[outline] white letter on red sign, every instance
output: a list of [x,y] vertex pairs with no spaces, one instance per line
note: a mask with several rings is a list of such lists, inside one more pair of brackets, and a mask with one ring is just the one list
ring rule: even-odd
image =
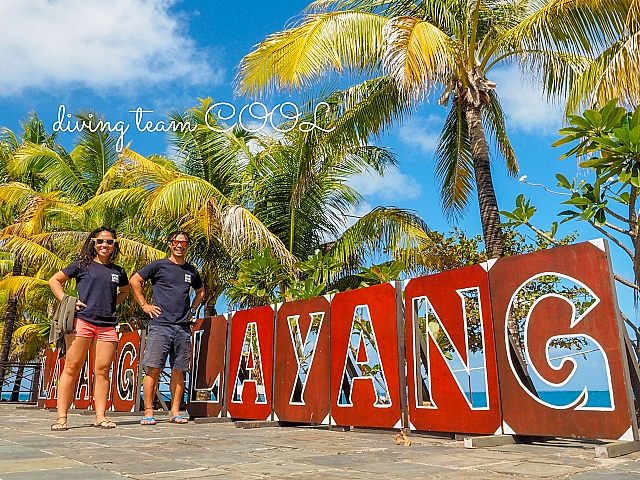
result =
[[304,392],[316,349],[319,332],[324,318],[325,312],[319,312],[315,313],[310,313],[311,321],[306,337],[303,343],[298,320],[300,315],[291,316],[287,317],[289,329],[298,367],[296,378],[290,399],[290,404],[299,404],[304,405]]
[[253,382],[256,386],[256,404],[262,404],[267,403],[263,374],[260,346],[258,335],[257,322],[251,322],[247,324],[242,350],[238,367],[235,377],[235,385],[231,401],[235,403],[243,403],[242,394],[245,382]]
[[[528,378],[522,378],[516,366],[517,358],[512,354],[511,349],[507,348],[508,358],[513,372],[522,388],[537,402],[550,408],[563,409],[613,411],[615,406],[609,361],[605,350],[595,338],[576,329],[576,333],[570,333],[601,301],[590,288],[575,278],[555,272],[543,272],[524,281],[512,296],[505,319],[505,343],[509,345],[508,328],[511,315],[516,320],[523,347],[522,352]],[[546,340],[546,366],[556,370],[562,369],[566,363],[571,364],[572,370],[562,382],[554,382],[546,379],[539,371],[529,349],[529,328],[532,321],[532,314],[537,306],[549,298],[556,298],[568,303],[572,310],[571,319],[556,319],[559,326],[568,323],[569,331],[563,334],[552,336]]]
[[[201,389],[197,388],[198,378],[198,374],[200,359],[200,355],[202,343],[202,336],[205,330],[199,330],[194,332],[194,342],[192,356],[192,369],[190,385],[191,389],[189,400],[191,403],[200,402],[219,403],[219,393],[221,376],[219,372],[213,384],[210,387]],[[198,392],[208,392],[204,395],[208,396],[208,400],[198,400]]]
[[369,380],[376,394],[375,407],[387,408],[392,404],[382,362],[378,349],[378,344],[369,311],[368,305],[359,305],[355,308],[350,335],[350,340],[347,350],[345,364],[342,377],[342,385],[337,402],[338,406],[352,406],[353,381],[358,380]]
[[431,348],[433,344],[444,360],[470,408],[474,410],[485,410],[489,408],[483,322],[479,287],[456,290],[461,299],[463,315],[463,328],[466,333],[464,349],[466,361],[462,357],[428,298],[425,296],[413,298],[414,325],[415,365],[415,396],[417,408],[437,408],[433,399],[434,383],[431,362]]

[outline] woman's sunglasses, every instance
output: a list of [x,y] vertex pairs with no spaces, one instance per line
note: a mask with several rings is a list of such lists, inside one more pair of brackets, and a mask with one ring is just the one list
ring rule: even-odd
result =
[[104,243],[105,243],[110,246],[117,242],[117,240],[115,239],[104,239],[92,238],[92,242],[93,240],[97,245],[101,245]]
[[172,246],[176,247],[178,246],[187,247],[189,243],[188,241],[184,241],[172,240],[173,241],[169,242]]

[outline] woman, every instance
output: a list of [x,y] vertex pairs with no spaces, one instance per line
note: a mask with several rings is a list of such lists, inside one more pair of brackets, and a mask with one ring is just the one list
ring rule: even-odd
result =
[[114,356],[118,339],[117,330],[116,305],[125,300],[130,290],[126,273],[123,268],[112,263],[119,253],[119,248],[115,229],[103,226],[90,233],[83,246],[80,260],[74,262],[51,277],[49,284],[54,295],[60,300],[65,296],[62,284],[70,278],[76,278],[78,297],[76,307],[75,332],[65,337],[67,349],[64,367],[58,383],[58,419],[50,428],[55,431],[67,430],[67,413],[73,399],[76,383],[81,369],[85,362],[88,349],[92,348],[94,355],[94,401],[96,416],[94,426],[104,428],[115,428],[116,424],[108,420],[105,415],[109,389],[109,372]]

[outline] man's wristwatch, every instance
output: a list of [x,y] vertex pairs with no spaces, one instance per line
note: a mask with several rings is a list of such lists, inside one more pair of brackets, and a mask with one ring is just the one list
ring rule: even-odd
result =
[[195,316],[197,312],[197,310],[195,308],[191,307],[190,309],[190,313]]

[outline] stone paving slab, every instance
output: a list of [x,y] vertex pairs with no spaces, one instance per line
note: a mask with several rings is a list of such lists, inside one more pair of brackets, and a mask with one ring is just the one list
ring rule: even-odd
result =
[[6,446],[4,445],[0,445],[0,462],[5,459],[19,460],[30,459],[35,458],[36,459],[44,457],[43,452],[39,450],[32,448],[25,447],[20,445],[12,445]]
[[7,474],[2,474],[2,480],[88,480],[121,480],[126,477],[92,468],[90,467],[72,467],[70,468],[42,470],[36,472],[30,471]]
[[595,479],[640,479],[640,452],[615,459],[596,459],[594,447],[598,443],[554,438],[544,442],[470,450],[463,447],[463,442],[444,437],[412,436],[412,447],[396,446],[393,432],[340,432],[308,427],[275,427],[255,429],[238,429],[232,423],[170,424],[162,418],[154,427],[139,426],[139,416],[114,416],[119,426],[114,430],[93,429],[93,417],[74,412],[69,415],[70,430],[63,432],[51,432],[49,427],[55,420],[55,411],[27,410],[0,404],[0,480],[73,480],[77,479],[104,480],[127,478],[139,480],[215,479],[222,480],[275,478],[304,480],[323,479],[349,480],[372,479],[478,479],[537,478],[590,480]]
[[506,462],[484,466],[479,466],[477,470],[508,475],[516,475],[520,477],[530,476],[536,478],[562,478],[569,475],[573,475],[580,472],[581,468],[555,463],[527,462]]
[[631,474],[627,472],[620,472],[608,470],[603,471],[599,470],[597,471],[579,474],[571,477],[571,479],[580,480],[640,480],[640,475],[636,474]]
[[211,468],[204,468],[200,467],[200,468],[184,470],[180,470],[172,472],[163,472],[141,475],[136,475],[132,478],[139,480],[171,480],[194,479],[219,478],[223,475],[225,479],[230,478],[229,471]]

